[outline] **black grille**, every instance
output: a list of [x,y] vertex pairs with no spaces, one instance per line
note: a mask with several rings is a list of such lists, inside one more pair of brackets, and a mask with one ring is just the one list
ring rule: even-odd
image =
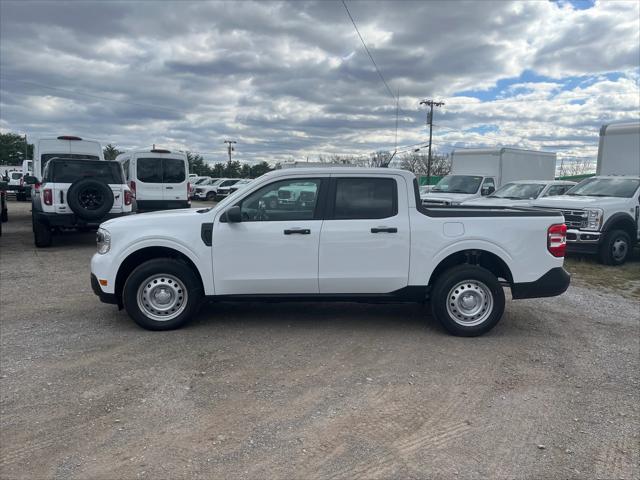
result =
[[561,210],[562,213],[565,219],[565,223],[568,228],[583,228],[587,226],[587,213],[581,210]]

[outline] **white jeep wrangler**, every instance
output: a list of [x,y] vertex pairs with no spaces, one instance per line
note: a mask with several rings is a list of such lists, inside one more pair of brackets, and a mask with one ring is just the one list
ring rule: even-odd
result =
[[37,183],[36,177],[27,177],[27,182],[34,185],[32,200],[32,220],[35,244],[38,248],[51,246],[53,233],[65,229],[96,229],[103,221],[132,213],[132,194],[124,179],[122,168],[119,162],[78,158],[67,158],[57,157],[49,160],[43,170],[42,183]]

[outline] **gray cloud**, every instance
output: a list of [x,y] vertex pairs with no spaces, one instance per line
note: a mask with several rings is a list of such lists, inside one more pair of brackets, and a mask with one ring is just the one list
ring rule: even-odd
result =
[[[239,159],[275,161],[332,152],[361,153],[394,146],[395,106],[367,57],[340,2],[153,2],[88,2],[28,2],[0,1],[0,129],[27,132],[31,137],[70,132],[131,148],[154,143],[212,153],[210,159],[224,159],[223,138],[237,138]],[[398,137],[401,145],[424,141],[424,113],[417,104],[425,95],[447,99],[447,106],[439,112],[436,140],[442,147],[498,143],[564,149],[573,154],[592,154],[599,122],[638,116],[638,69],[640,62],[637,2],[599,2],[591,9],[580,11],[556,2],[449,2],[352,2],[347,3],[391,88],[400,90],[402,112]],[[556,79],[561,90],[520,93],[510,102],[451,98],[460,91],[492,88],[502,79],[518,77],[524,70]],[[614,80],[604,77],[592,81],[590,87],[563,87],[566,76],[596,76],[609,72],[623,72]],[[491,125],[490,133],[477,133],[471,129]],[[571,104],[576,96],[588,97],[582,105]]]

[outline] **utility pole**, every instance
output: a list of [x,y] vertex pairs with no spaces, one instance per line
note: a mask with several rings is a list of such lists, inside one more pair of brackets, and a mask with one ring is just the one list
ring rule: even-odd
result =
[[422,100],[419,105],[427,105],[429,109],[427,116],[427,125],[429,129],[428,157],[427,174],[427,185],[430,185],[431,170],[432,156],[432,139],[433,117],[433,110],[434,106],[439,107],[444,105],[444,102],[438,102],[430,99],[428,100]]
[[232,153],[235,149],[233,145],[234,144],[238,143],[237,142],[232,140],[225,140],[224,143],[229,145],[227,146],[229,161],[230,163],[232,159]]

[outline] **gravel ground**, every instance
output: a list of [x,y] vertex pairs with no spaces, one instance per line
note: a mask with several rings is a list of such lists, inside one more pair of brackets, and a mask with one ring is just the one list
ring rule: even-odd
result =
[[52,249],[33,248],[28,203],[9,202],[9,220],[0,239],[1,358],[0,373],[0,477],[5,478],[168,478],[497,478],[639,478],[640,306],[636,298],[593,286],[577,277],[567,293],[558,298],[509,302],[502,322],[485,337],[466,339],[448,336],[421,305],[299,304],[215,304],[203,309],[196,321],[179,332],[144,332],[114,306],[101,304],[89,288],[89,260],[94,251],[94,234],[56,236]]

